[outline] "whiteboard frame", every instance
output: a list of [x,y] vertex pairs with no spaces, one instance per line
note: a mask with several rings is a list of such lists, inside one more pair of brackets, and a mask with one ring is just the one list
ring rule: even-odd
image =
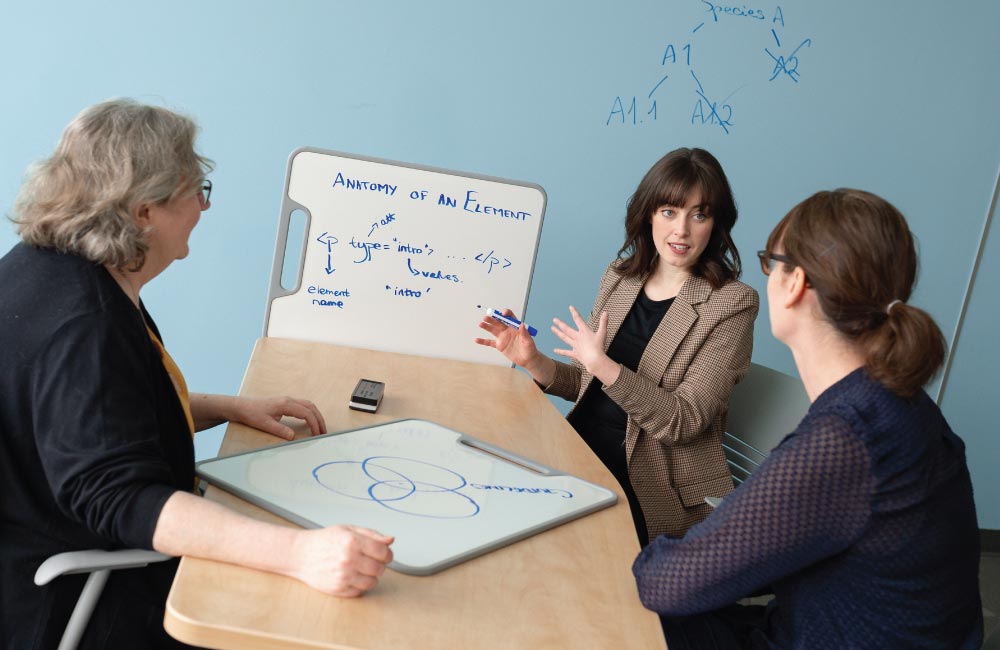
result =
[[[312,214],[307,207],[291,199],[289,193],[294,158],[303,152],[339,157],[404,168],[529,188],[539,191],[542,199],[541,210],[538,216],[539,223],[534,241],[528,278],[522,301],[517,306],[522,319],[526,318],[526,311],[530,293],[547,204],[547,194],[540,184],[449,169],[372,157],[334,150],[303,146],[294,150],[288,157],[276,241],[264,318],[263,336],[268,337],[272,304],[276,299],[294,295],[300,291],[305,271],[305,264],[312,223]],[[291,214],[297,210],[301,211],[305,218],[304,234],[300,248],[296,283],[294,288],[286,290],[281,284],[282,272],[284,268]],[[498,361],[497,365],[508,365],[504,362]],[[475,362],[480,360],[460,359]]]
[[619,501],[617,495],[611,490],[576,476],[545,465],[500,447],[473,437],[432,421],[420,418],[402,418],[383,423],[310,437],[267,446],[235,454],[208,459],[198,462],[195,469],[198,476],[211,484],[219,487],[259,507],[305,528],[316,529],[321,525],[248,490],[212,475],[211,465],[239,457],[252,455],[300,444],[314,444],[321,440],[359,431],[374,430],[405,422],[424,422],[454,433],[458,436],[454,444],[465,444],[470,451],[480,453],[496,462],[508,462],[544,476],[565,476],[605,494],[599,501],[558,515],[535,525],[501,536],[486,544],[475,546],[437,562],[426,565],[405,564],[394,560],[387,566],[402,573],[419,576],[431,575],[450,567],[614,505]]

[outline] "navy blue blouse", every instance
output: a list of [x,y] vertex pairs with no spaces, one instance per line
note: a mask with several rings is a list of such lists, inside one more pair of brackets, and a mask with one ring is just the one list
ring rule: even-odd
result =
[[706,519],[678,540],[660,536],[641,552],[633,567],[643,605],[663,615],[676,617],[712,611],[770,585],[774,593],[765,630],[752,641],[757,648],[978,648],[982,638],[982,615],[978,585],[979,535],[963,442],[953,433],[935,404],[924,392],[909,402],[897,396],[859,369],[820,394],[799,426],[777,446],[763,464]]

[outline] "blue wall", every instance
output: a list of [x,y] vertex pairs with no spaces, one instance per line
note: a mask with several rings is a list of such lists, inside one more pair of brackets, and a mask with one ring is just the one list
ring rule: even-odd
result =
[[[0,51],[0,208],[9,210],[27,164],[50,153],[64,125],[84,106],[115,96],[130,96],[190,113],[202,126],[201,150],[216,161],[214,204],[192,236],[192,254],[144,289],[144,297],[194,390],[235,392],[255,340],[260,335],[286,156],[305,145],[540,183],[550,197],[527,315],[536,324],[565,314],[568,303],[588,309],[602,270],[620,245],[624,203],[645,170],[663,153],[678,146],[702,146],[717,154],[730,176],[742,212],[735,238],[747,264],[746,280],[764,292],[754,257],[774,223],[795,203],[818,189],[855,185],[881,194],[902,208],[922,245],[922,273],[915,301],[935,315],[949,339],[953,336],[1000,165],[1000,126],[992,114],[1000,99],[994,72],[1000,60],[1000,4],[989,0],[930,3],[795,0],[758,5],[712,5],[702,0],[606,2],[390,2],[181,0],[166,4],[38,2],[5,6]],[[1000,513],[984,506],[1000,499],[1000,479],[984,459],[997,457],[996,438],[984,405],[996,402],[996,348],[987,337],[999,311],[987,277],[995,277],[1000,252],[993,234],[946,391],[945,412],[970,446],[982,527],[1000,529]],[[755,361],[794,373],[790,354],[770,337],[765,309],[757,327]],[[11,228],[0,229],[0,251],[16,242]],[[218,435],[198,445],[201,456],[213,454]],[[540,335],[542,348],[556,347],[554,336]]]
[[952,369],[943,387],[941,405],[951,425],[966,440],[969,469],[972,476],[981,528],[1000,529],[1000,510],[997,505],[1000,494],[998,472],[1000,461],[1000,427],[997,423],[998,372],[1000,368],[1000,346],[997,342],[997,329],[1000,322],[1000,294],[997,290],[996,279],[1000,277],[1000,226],[996,225],[998,207],[994,206],[984,242],[981,261],[971,288],[971,298],[958,341],[953,350]]

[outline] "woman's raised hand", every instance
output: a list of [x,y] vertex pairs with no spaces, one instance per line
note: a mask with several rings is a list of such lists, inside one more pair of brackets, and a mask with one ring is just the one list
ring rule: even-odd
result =
[[608,317],[607,311],[601,313],[596,331],[592,330],[574,307],[569,308],[575,327],[574,327],[554,317],[551,331],[570,347],[554,350],[555,353],[578,361],[593,375],[606,384],[612,384],[617,378],[621,366],[609,358],[605,351]]
[[[479,327],[490,333],[494,338],[476,338],[475,342],[482,345],[495,348],[514,364],[527,368],[541,356],[531,336],[523,323],[516,330],[487,315],[482,318]],[[507,316],[516,318],[513,312],[509,309],[505,309],[502,313]]]

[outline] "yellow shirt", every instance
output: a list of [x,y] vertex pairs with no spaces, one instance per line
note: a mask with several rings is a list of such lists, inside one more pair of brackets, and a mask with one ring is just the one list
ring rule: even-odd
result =
[[152,330],[147,325],[147,330],[151,339],[154,343],[159,351],[165,368],[172,381],[189,426],[190,432],[193,438],[195,431],[193,418],[190,407],[190,399],[188,389],[184,378],[179,368]]

